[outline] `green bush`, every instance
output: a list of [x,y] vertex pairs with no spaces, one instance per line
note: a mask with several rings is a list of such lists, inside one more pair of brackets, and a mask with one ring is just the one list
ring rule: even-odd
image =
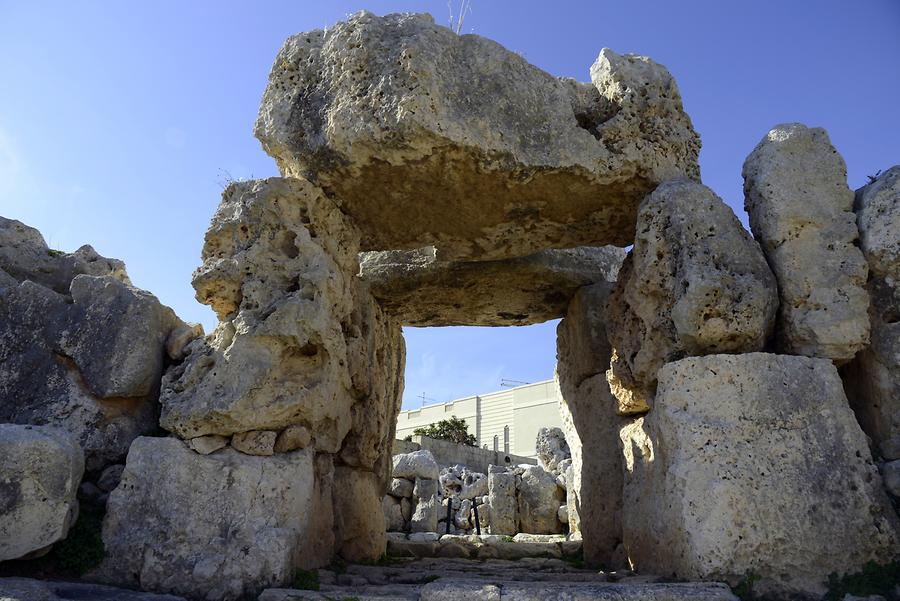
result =
[[740,580],[736,586],[732,587],[733,593],[742,601],[753,601],[756,597],[753,590],[755,583],[761,580],[759,576],[752,572],[747,572],[744,577]]
[[445,440],[464,445],[471,446],[477,446],[475,436],[469,433],[466,421],[455,416],[451,416],[451,418],[440,421],[425,427],[416,428],[412,434],[424,436],[434,439]]
[[316,591],[320,590],[320,583],[318,570],[299,570],[295,571],[293,583],[293,589],[308,590]]
[[65,539],[55,544],[51,554],[61,569],[79,576],[98,566],[101,562],[105,552],[101,534],[102,530],[103,511],[86,509],[82,508],[76,523],[73,525]]
[[848,593],[855,596],[864,597],[874,595],[888,596],[900,582],[900,560],[896,560],[886,564],[878,564],[873,561],[868,562],[861,571],[855,574],[849,574],[839,577],[834,572],[829,576],[827,584],[828,590],[824,601],[839,601]]

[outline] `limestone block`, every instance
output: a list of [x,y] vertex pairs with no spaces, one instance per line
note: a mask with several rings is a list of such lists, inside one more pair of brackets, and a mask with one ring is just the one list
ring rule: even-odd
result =
[[400,498],[401,513],[403,517],[404,523],[408,523],[412,520],[413,508],[412,501],[406,497]]
[[306,181],[277,179],[236,183],[226,189],[206,236],[202,264],[192,280],[199,300],[213,307],[221,323],[202,344],[192,344],[188,357],[167,372],[162,384],[160,425],[181,437],[190,438],[206,434],[228,435],[251,430],[280,430],[296,424],[309,429],[318,452],[339,453],[347,465],[386,472],[402,380],[403,344],[399,326],[385,317],[357,277],[358,235],[334,202]]
[[829,358],[840,364],[848,361],[869,342],[868,299],[864,288],[867,277],[867,265],[862,253],[855,245],[859,233],[853,211],[853,194],[847,186],[845,162],[832,145],[825,130],[794,123],[778,125],[770,131],[747,158],[743,167],[745,206],[752,229],[778,281],[781,303],[777,328],[778,348],[786,353]]
[[620,248],[609,246],[542,251],[526,257],[491,261],[442,261],[433,247],[406,251],[377,251],[360,253],[360,276],[370,284],[372,293],[389,314],[405,325],[418,326],[480,325],[489,326],[527,325],[562,317],[571,298],[580,287],[601,281],[614,281],[625,252]]
[[263,587],[289,583],[310,529],[308,521],[321,519],[311,512],[315,481],[313,454],[308,450],[267,457],[248,456],[229,448],[209,455],[198,455],[176,438],[138,438],[131,447],[120,485],[110,495],[103,527],[106,555],[97,576],[106,582],[201,598],[232,600],[258,593]]
[[619,411],[623,414],[646,412],[656,383],[656,372],[667,362],[687,356],[762,350],[773,330],[778,302],[775,280],[758,245],[743,227],[731,209],[707,187],[687,179],[663,183],[640,205],[635,243],[609,302],[609,338],[615,352],[611,364],[609,380],[620,403]]
[[410,522],[411,532],[436,532],[441,504],[438,495],[438,480],[416,478],[413,496],[416,502]]
[[402,497],[411,497],[413,493],[414,483],[406,478],[392,478],[390,485],[389,492],[392,495],[399,498]]
[[605,374],[610,362],[611,350],[608,340],[606,309],[612,286],[605,284],[598,284],[581,289],[571,303],[566,315],[557,328],[557,381],[559,388],[559,403],[564,432],[572,453],[571,475],[566,476],[569,531],[583,539],[584,561],[590,566],[616,569],[622,566],[614,561],[614,550],[622,541],[621,527],[623,462],[618,432],[625,419],[617,415],[617,399],[613,396]]
[[294,450],[306,448],[311,443],[311,436],[307,428],[299,425],[291,425],[278,434],[274,449],[276,453],[288,452]]
[[900,164],[880,174],[867,185],[855,192],[854,208],[859,234],[860,247],[868,263],[870,271],[874,276],[889,277],[893,279],[895,287],[900,277]]
[[882,474],[886,490],[896,497],[900,498],[900,460],[897,460],[885,463],[882,469]]
[[399,500],[390,495],[384,495],[382,502],[382,509],[384,517],[385,530],[389,532],[400,532],[404,530],[405,523],[403,517]]
[[375,473],[351,468],[343,466],[334,469],[334,502],[336,537],[336,551],[346,560],[352,562],[369,562],[377,560],[384,554],[387,543],[385,532],[379,478]]
[[70,433],[54,427],[6,424],[0,424],[0,561],[22,558],[30,554],[42,554],[55,542],[64,538],[77,517],[79,508],[76,495],[84,470],[84,455],[76,440]]
[[102,257],[90,245],[84,245],[71,254],[49,248],[38,230],[16,220],[0,217],[0,269],[17,281],[29,280],[62,294],[68,294],[72,280],[78,275],[83,274],[98,276],[109,276],[119,281],[131,285],[123,261]]
[[563,497],[559,490],[554,477],[539,466],[527,466],[524,470],[518,485],[518,514],[519,532],[535,534],[549,534],[559,532],[560,526],[557,520],[557,512]]
[[678,578],[724,580],[734,584],[750,572],[761,578],[753,589],[761,594],[821,596],[829,572],[854,573],[870,560],[882,561],[895,553],[900,543],[899,522],[888,502],[864,436],[847,404],[835,366],[826,359],[756,353],[689,358],[668,364],[659,373],[659,387],[652,412],[621,430],[627,465],[624,493],[624,544],[636,571],[670,574]]
[[516,477],[513,473],[498,466],[491,466],[488,476],[489,503],[491,510],[491,521],[490,530],[491,534],[514,535],[518,530],[518,519],[517,512],[518,508],[516,496]]
[[546,472],[556,475],[560,474],[559,464],[565,460],[571,458],[571,452],[562,429],[558,428],[549,428],[543,427],[538,430],[536,439],[535,448],[539,464]]
[[228,437],[217,435],[207,435],[193,438],[186,441],[189,448],[203,455],[207,455],[218,450],[227,447],[230,441]]
[[681,176],[698,178],[699,139],[683,109],[677,85],[665,68],[642,56],[620,56],[605,48],[590,70],[592,85],[550,76],[496,43],[476,35],[457,36],[425,14],[396,14],[380,17],[362,11],[327,29],[298,34],[288,39],[274,62],[254,133],[285,175],[303,177],[332,192],[363,232],[362,250],[409,249],[435,245],[447,259],[466,257],[485,259],[524,256],[545,248],[630,243],[637,204],[658,182]]
[[274,449],[278,433],[268,430],[254,430],[254,431],[235,433],[231,440],[231,446],[236,450],[249,455],[266,456],[270,456],[274,454]]
[[426,450],[420,450],[405,454],[400,454],[393,456],[393,470],[392,474],[394,478],[421,479],[431,479],[436,480],[439,476],[439,467],[434,457],[430,451]]
[[[157,397],[165,354],[165,344],[170,332],[182,324],[172,310],[161,304],[153,295],[133,287],[111,275],[77,275],[67,283],[63,294],[33,281],[30,264],[25,264],[16,273],[22,278],[0,288],[0,422],[44,424],[62,428],[74,434],[84,450],[87,470],[98,471],[108,464],[122,461],[132,440],[157,428]],[[4,231],[0,226],[0,251],[11,248],[4,245]],[[12,247],[14,251],[26,253],[21,247]],[[85,265],[99,265],[99,260]]]

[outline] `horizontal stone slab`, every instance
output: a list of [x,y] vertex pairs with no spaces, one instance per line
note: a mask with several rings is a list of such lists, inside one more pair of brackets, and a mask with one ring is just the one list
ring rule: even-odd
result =
[[24,578],[0,578],[0,599],[12,601],[173,601],[186,601],[183,597],[174,596],[165,594],[155,594],[90,583],[58,582],[46,581]]
[[307,178],[337,200],[363,233],[362,250],[412,249],[434,244],[449,258],[505,258],[528,255],[540,249],[610,244],[627,246],[633,238],[636,210],[641,199],[662,181],[679,177],[699,178],[699,138],[683,108],[677,85],[666,69],[648,58],[603,50],[590,69],[591,84],[551,76],[495,42],[476,35],[459,36],[424,14],[394,14],[381,17],[362,11],[327,29],[298,34],[288,39],[274,61],[254,132],[285,176]]
[[441,260],[434,247],[405,251],[364,252],[360,254],[360,275],[387,313],[406,326],[450,326],[457,325],[502,326],[535,324],[562,317],[571,299],[579,288],[602,281],[614,282],[626,252],[618,247],[608,246],[542,251],[526,257],[505,260],[469,262]]

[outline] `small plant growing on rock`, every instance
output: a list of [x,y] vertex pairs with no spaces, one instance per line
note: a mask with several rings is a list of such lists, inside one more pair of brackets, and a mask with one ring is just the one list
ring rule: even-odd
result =
[[308,590],[316,591],[320,590],[319,571],[314,569],[312,570],[299,570],[295,571],[293,583],[293,589]]
[[753,572],[747,572],[743,578],[732,589],[735,595],[742,601],[753,601],[756,597],[754,590],[754,585],[762,578]]
[[873,561],[868,562],[861,571],[855,574],[849,574],[839,577],[834,572],[830,575],[827,584],[828,590],[823,601],[840,601],[847,594],[859,597],[878,595],[889,597],[894,589],[900,582],[900,560],[896,560],[886,564],[878,564]]
[[105,552],[101,534],[102,528],[103,512],[98,510],[91,510],[82,508],[78,518],[65,539],[53,546],[52,555],[59,567],[68,572],[80,576],[98,566],[103,559]]

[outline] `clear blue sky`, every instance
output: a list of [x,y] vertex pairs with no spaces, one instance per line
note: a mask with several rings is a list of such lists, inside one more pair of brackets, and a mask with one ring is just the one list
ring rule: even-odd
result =
[[[216,321],[210,310],[194,301],[189,277],[198,263],[203,234],[220,196],[222,179],[275,176],[275,166],[250,133],[270,66],[283,40],[291,34],[328,25],[363,7],[379,14],[402,11],[430,11],[440,23],[447,23],[446,1],[139,2],[0,2],[0,214],[38,227],[53,247],[69,251],[89,242],[103,254],[125,260],[134,283],[155,293],[187,320],[200,321],[210,330]],[[667,66],[677,79],[687,109],[703,139],[701,162],[704,180],[743,217],[740,169],[744,158],[772,125],[790,120],[825,127],[848,163],[850,187],[862,186],[868,174],[900,162],[900,2],[894,0],[836,1],[595,1],[475,0],[463,30],[493,38],[550,73],[589,80],[588,69],[602,47],[648,55]],[[498,388],[500,377],[532,382],[551,377],[555,358],[555,323],[525,328],[408,330],[407,406],[415,406],[420,393],[439,401]]]

